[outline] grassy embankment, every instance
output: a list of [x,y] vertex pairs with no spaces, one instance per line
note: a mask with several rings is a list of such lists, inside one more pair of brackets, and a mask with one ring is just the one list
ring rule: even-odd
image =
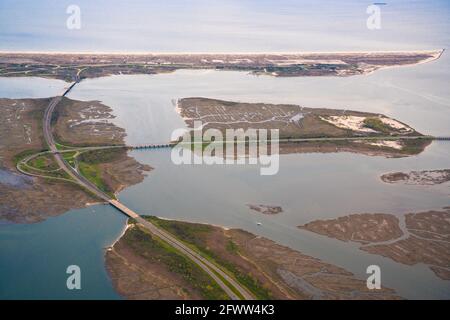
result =
[[[406,155],[412,155],[417,154],[423,151],[426,146],[431,143],[431,139],[425,137],[422,139],[406,139],[402,140],[402,148],[399,152]],[[392,127],[387,124],[383,123],[378,117],[369,117],[364,120],[364,126],[386,135],[391,135],[394,137],[401,133],[398,129]],[[414,130],[409,133],[405,136],[414,135],[423,136]]]
[[[259,299],[270,299],[271,295],[269,291],[249,273],[245,272],[242,268],[223,257],[220,252],[216,252],[211,250],[207,242],[209,237],[213,231],[213,227],[207,225],[165,220],[159,219],[155,217],[145,217],[150,221],[156,225],[166,230],[192,248],[213,263],[220,267],[226,272],[249,290]],[[231,239],[227,239],[226,248],[228,254],[239,256],[239,248]]]
[[153,236],[145,230],[135,225],[133,228],[128,229],[122,238],[128,246],[132,248],[135,253],[152,263],[163,264],[169,271],[181,276],[184,281],[196,291],[205,299],[229,299],[226,294],[210,276],[194,263],[178,251],[158,238]]
[[106,182],[105,175],[106,173],[103,169],[102,164],[113,161],[119,159],[122,155],[125,149],[103,149],[99,150],[95,150],[89,151],[84,152],[77,157],[78,165],[80,173],[86,178],[96,185],[99,189],[107,194],[115,199],[114,192]]
[[41,152],[45,152],[47,150],[26,150],[14,156],[14,163],[22,170],[33,175],[38,175],[44,178],[52,179],[53,178],[59,178],[71,180],[69,176],[66,172],[59,168],[56,162],[53,157],[50,153],[44,153],[35,157],[31,159],[25,163],[21,163],[24,159],[30,156]]
[[76,151],[72,151],[70,152],[66,152],[62,153],[64,159],[71,167],[75,168],[76,166],[76,157],[80,154]]
[[[113,198],[114,198],[114,192],[106,181],[105,177],[106,173],[102,165],[115,160],[119,158],[124,151],[123,149],[103,149],[81,152],[75,151],[69,151],[61,153],[68,164],[74,168],[78,167],[78,169],[82,175],[93,183],[101,190]],[[50,179],[55,178],[62,178],[71,180],[70,176],[63,170],[59,168],[51,153],[45,153],[29,160],[26,164],[21,162],[27,157],[48,150],[26,150],[14,156],[14,161],[15,165],[19,165],[23,171]],[[64,150],[68,150],[66,147]]]
[[387,135],[391,134],[396,131],[395,129],[388,125],[382,122],[379,118],[375,117],[367,117],[363,122],[365,127]]

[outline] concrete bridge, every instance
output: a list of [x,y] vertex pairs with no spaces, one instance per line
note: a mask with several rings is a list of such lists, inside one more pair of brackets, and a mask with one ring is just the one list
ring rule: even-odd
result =
[[169,148],[177,144],[175,143],[169,143],[165,144],[153,144],[143,145],[129,146],[130,149],[137,149],[135,150],[144,149],[154,149],[165,148]]
[[[450,136],[436,136],[423,135],[419,136],[372,136],[350,137],[328,137],[306,138],[282,138],[278,140],[279,143],[300,142],[308,142],[339,141],[371,140],[420,140],[425,139],[441,141],[450,141]],[[248,140],[227,141],[225,140],[223,141],[199,141],[188,143],[190,142],[180,142],[158,143],[137,145],[131,146],[126,146],[130,149],[151,149],[170,148],[177,145],[187,145],[209,143],[213,143],[217,144],[224,143],[248,143]],[[258,141],[261,142],[270,142],[270,140],[265,141]]]

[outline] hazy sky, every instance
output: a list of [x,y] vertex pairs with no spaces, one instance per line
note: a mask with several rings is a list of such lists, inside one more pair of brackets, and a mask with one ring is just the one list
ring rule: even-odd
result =
[[[272,1],[251,0],[221,1],[150,1],[134,0],[124,1],[46,0],[40,1],[0,0],[0,50],[127,51],[256,51],[341,50],[425,49],[446,47],[450,40],[450,0],[386,1],[387,5],[381,6],[381,30],[369,30],[366,26],[367,15],[366,10],[373,1],[356,0],[330,1],[288,1],[284,0]],[[81,12],[81,30],[69,30],[66,26],[67,15],[66,10],[70,4],[79,5]]]

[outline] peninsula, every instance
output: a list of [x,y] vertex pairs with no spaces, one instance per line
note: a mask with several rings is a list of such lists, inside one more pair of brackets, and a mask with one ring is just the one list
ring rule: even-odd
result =
[[432,137],[425,136],[406,124],[381,114],[355,111],[319,108],[309,108],[298,105],[284,104],[251,103],[227,101],[198,97],[178,99],[176,109],[184,120],[188,128],[198,130],[200,128],[194,128],[194,122],[201,122],[201,130],[216,129],[221,131],[224,136],[226,129],[279,129],[280,153],[343,152],[351,152],[390,157],[403,157],[420,153],[431,143]]
[[153,74],[169,72],[182,69],[205,69],[239,71],[249,72],[256,75],[269,75],[279,77],[317,76],[350,76],[367,74],[383,68],[399,66],[405,66],[428,62],[439,58],[444,50],[429,50],[423,51],[354,52],[335,52],[273,53],[92,53],[80,52],[76,53],[60,52],[0,52],[0,76],[7,77],[32,76],[59,79],[72,82],[82,70],[84,78],[93,78],[117,74]]

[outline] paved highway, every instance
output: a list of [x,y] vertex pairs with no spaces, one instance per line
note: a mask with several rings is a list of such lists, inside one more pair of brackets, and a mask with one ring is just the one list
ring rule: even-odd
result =
[[303,138],[282,138],[274,140],[269,139],[265,140],[226,140],[210,141],[204,140],[189,142],[179,142],[157,143],[130,146],[126,146],[131,149],[141,149],[164,148],[170,148],[176,146],[180,146],[201,145],[206,143],[215,144],[233,144],[238,143],[240,144],[252,142],[265,143],[278,142],[279,144],[288,143],[311,142],[356,141],[371,141],[388,140],[392,141],[405,140],[450,140],[449,136],[441,137],[437,137],[426,135],[419,135],[403,136],[397,135],[399,136],[376,136],[332,137]]
[[[240,292],[241,295],[247,300],[255,299],[246,289],[242,288],[239,291],[240,284],[227,274],[208,260],[177,239],[166,231],[156,226],[152,223],[146,220],[133,211],[116,200],[110,200],[109,203],[128,216],[134,219],[153,234],[171,245],[187,256],[198,265],[213,278],[219,284],[223,281],[216,275],[218,274]],[[241,299],[226,285],[222,287],[227,294],[233,299],[236,300]]]

